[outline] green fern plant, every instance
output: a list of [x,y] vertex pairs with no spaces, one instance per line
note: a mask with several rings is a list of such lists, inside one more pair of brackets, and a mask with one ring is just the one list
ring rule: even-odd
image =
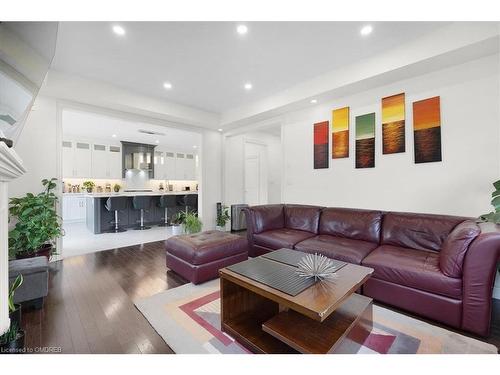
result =
[[14,303],[14,296],[15,292],[22,284],[24,280],[22,274],[19,274],[14,281],[9,290],[8,297],[8,302],[9,312],[12,312],[16,310],[16,307]]
[[186,233],[191,234],[200,232],[202,228],[202,223],[195,212],[188,212],[185,216],[183,225],[185,229]]

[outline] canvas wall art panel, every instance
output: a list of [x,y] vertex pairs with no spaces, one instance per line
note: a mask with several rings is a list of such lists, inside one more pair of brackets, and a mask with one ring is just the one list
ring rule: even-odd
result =
[[419,101],[413,103],[413,115],[414,141],[415,163],[437,162],[442,160],[441,145],[441,131],[440,108],[440,96],[435,97]]
[[349,107],[346,107],[338,109],[332,111],[332,159],[343,158],[349,158]]
[[371,113],[355,117],[356,135],[356,157],[355,164],[356,168],[373,168],[375,165],[375,113]]
[[314,161],[314,169],[319,169],[328,168],[329,164],[329,159],[328,155],[329,149],[329,124],[328,120],[323,122],[317,123],[314,124],[314,153],[313,157]]
[[405,152],[405,94],[403,93],[391,96],[382,99],[382,150],[383,154],[389,154]]

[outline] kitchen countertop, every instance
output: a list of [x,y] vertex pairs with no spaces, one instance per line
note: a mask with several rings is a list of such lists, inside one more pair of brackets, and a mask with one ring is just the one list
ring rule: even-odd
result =
[[116,192],[108,193],[63,193],[64,196],[84,196],[88,198],[103,198],[123,196],[127,197],[140,196],[150,196],[173,195],[198,194],[198,191],[154,191],[152,192],[122,192],[114,193]]

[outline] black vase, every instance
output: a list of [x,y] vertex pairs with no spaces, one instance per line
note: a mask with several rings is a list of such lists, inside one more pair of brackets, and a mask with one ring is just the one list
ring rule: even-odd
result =
[[17,326],[18,327],[22,327],[22,323],[21,306],[20,304],[15,304],[15,310],[9,313],[9,317],[11,322],[11,325],[15,323]]
[[25,335],[24,331],[20,330],[19,329],[16,339],[6,343],[2,344],[0,344],[0,354],[20,354],[24,352]]

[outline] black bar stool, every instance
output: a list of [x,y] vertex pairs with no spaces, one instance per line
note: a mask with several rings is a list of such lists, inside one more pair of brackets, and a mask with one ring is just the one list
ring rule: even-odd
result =
[[114,225],[114,229],[110,231],[117,233],[126,231],[124,228],[119,226],[119,222],[118,213],[119,210],[126,210],[127,206],[128,198],[126,197],[109,197],[105,203],[105,207],[109,212],[114,211],[114,221],[110,222]]
[[191,211],[197,212],[198,210],[198,195],[196,194],[188,194],[184,196],[186,197],[185,198],[186,212]]
[[159,200],[158,207],[163,208],[164,208],[164,223],[158,225],[161,226],[167,226],[168,224],[168,209],[172,209],[176,207],[177,205],[176,195],[162,195]]
[[186,195],[176,195],[176,206],[178,211],[185,211],[187,210],[186,203]]
[[145,226],[144,223],[144,210],[150,209],[151,205],[151,196],[134,196],[133,199],[133,208],[137,210],[140,210],[140,223],[139,227],[135,228],[137,230],[144,230],[151,229],[151,227]]

